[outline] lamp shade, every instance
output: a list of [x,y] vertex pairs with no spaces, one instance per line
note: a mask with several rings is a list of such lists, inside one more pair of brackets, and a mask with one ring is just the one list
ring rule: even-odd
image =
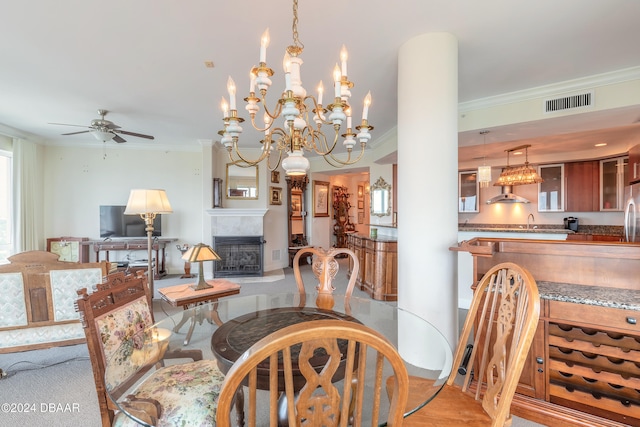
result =
[[213,249],[209,246],[203,243],[198,243],[200,244],[195,245],[190,248],[183,254],[182,259],[188,262],[217,261],[221,259]]
[[124,213],[129,215],[150,213],[159,214],[167,214],[173,212],[166,194],[165,190],[157,189],[132,189]]

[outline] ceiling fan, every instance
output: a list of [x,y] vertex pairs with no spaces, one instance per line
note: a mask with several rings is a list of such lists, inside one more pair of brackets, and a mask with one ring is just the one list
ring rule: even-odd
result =
[[90,126],[77,125],[60,123],[49,123],[54,125],[75,126],[88,128],[88,130],[66,133],[61,135],[72,135],[84,133],[90,133],[97,139],[104,142],[112,140],[116,141],[118,143],[123,143],[127,141],[119,135],[121,134],[154,140],[153,136],[127,131],[123,130],[112,122],[104,118],[108,112],[107,110],[97,109],[100,118],[92,120]]

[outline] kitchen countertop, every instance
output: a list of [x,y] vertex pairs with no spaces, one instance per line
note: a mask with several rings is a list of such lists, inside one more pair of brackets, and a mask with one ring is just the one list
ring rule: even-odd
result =
[[484,232],[506,232],[529,233],[542,233],[565,234],[575,234],[572,230],[561,228],[539,228],[541,227],[527,229],[526,226],[524,228],[516,227],[499,227],[485,226],[487,227],[469,226],[470,225],[464,226],[460,225],[457,231]]
[[614,308],[640,311],[640,291],[634,290],[579,285],[564,283],[537,281],[540,298],[550,300]]

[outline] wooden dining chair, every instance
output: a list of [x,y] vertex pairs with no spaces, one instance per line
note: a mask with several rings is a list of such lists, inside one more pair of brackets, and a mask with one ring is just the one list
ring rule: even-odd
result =
[[[537,285],[531,274],[525,269],[513,263],[502,263],[491,268],[482,278],[478,284],[460,336],[453,363],[454,371],[439,394],[428,404],[405,420],[404,426],[442,426],[463,425],[467,427],[499,427],[511,425],[510,406],[538,324],[540,305]],[[417,390],[426,385],[425,380],[410,377],[410,390]],[[460,385],[456,385],[456,370],[463,365],[463,359],[468,364],[461,370],[465,373]],[[406,408],[416,408],[415,403],[410,400]],[[389,378],[388,385],[393,385],[393,378]],[[473,331],[473,341],[469,340]],[[473,347],[468,348],[470,342]]]
[[[227,374],[219,398],[216,420],[217,426],[229,426],[231,406],[237,389],[244,384],[248,386],[246,412],[249,427],[255,427],[258,414],[258,370],[268,369],[270,386],[266,396],[260,395],[266,400],[261,407],[268,407],[268,414],[259,414],[268,418],[270,426],[275,427],[278,422],[278,401],[283,381],[287,405],[288,426],[332,426],[363,425],[363,420],[370,419],[371,426],[378,426],[386,418],[388,426],[401,426],[403,412],[408,396],[408,375],[403,360],[393,345],[379,333],[359,323],[331,319],[304,322],[281,329],[265,337],[253,345],[236,361]],[[396,380],[390,402],[383,395],[383,369],[385,365],[391,368]],[[294,390],[293,377],[296,369],[307,381],[296,395]],[[320,366],[310,361],[318,359],[318,351],[326,353]],[[343,376],[342,383],[333,383],[334,375]],[[388,404],[388,415],[384,415],[383,404]]]
[[[296,253],[293,263],[294,275],[298,290],[303,300],[306,293],[305,286],[300,269],[300,257],[313,254],[312,271],[319,282],[316,287],[317,292],[316,307],[326,309],[332,309],[334,304],[333,292],[335,289],[333,283],[339,271],[339,264],[335,257],[341,254],[351,257],[353,267],[347,285],[345,292],[345,298],[351,298],[360,267],[358,259],[352,250],[344,248],[331,248],[327,250],[319,247],[309,247],[300,250]],[[300,304],[304,306],[304,299]],[[344,305],[348,305],[346,301]]]
[[[135,388],[135,392],[123,399],[121,404],[132,414],[148,425],[168,426],[181,425],[212,425],[214,421],[218,395],[224,376],[219,370],[215,361],[203,360],[200,350],[171,352],[167,342],[159,342],[150,352],[144,344],[150,342],[142,336],[150,332],[147,328],[153,324],[153,314],[150,305],[151,297],[144,274],[137,276],[115,273],[108,276],[104,282],[96,285],[96,290],[90,294],[85,287],[77,291],[79,297],[76,303],[84,329],[95,382],[101,417],[103,426],[137,426],[138,424],[121,412],[109,396],[121,396],[139,380],[143,374],[153,369],[153,373]],[[106,363],[115,355],[117,350],[126,342],[130,342],[132,351],[125,357],[118,356],[118,365],[111,369],[109,378],[105,378]],[[170,358],[193,359],[193,362],[164,367],[164,360]]]

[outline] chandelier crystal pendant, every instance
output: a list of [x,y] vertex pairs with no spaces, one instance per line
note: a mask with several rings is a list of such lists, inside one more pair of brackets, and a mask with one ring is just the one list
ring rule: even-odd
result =
[[486,158],[486,134],[490,132],[487,130],[485,130],[480,132],[481,135],[483,135],[483,151],[485,155],[483,157],[483,165],[478,167],[477,177],[480,187],[484,188],[488,186],[491,181],[491,166],[487,166],[485,162]]
[[[544,181],[539,175],[534,167],[531,166],[528,161],[528,148],[532,145],[523,145],[511,149],[505,150],[507,153],[507,166],[503,170],[498,179],[493,185],[496,186],[508,186],[534,184],[540,183]],[[509,166],[509,153],[520,149],[525,149],[525,165],[513,167]]]
[[[231,162],[242,167],[255,166],[266,158],[269,170],[276,170],[281,163],[288,176],[305,175],[310,167],[309,161],[304,155],[305,150],[321,155],[334,168],[356,163],[362,158],[367,143],[371,138],[370,132],[374,128],[368,124],[368,110],[371,103],[370,91],[365,98],[361,124],[353,129],[350,100],[351,94],[350,90],[354,85],[347,77],[347,49],[343,46],[340,55],[341,67],[335,66],[333,76],[334,87],[333,102],[324,107],[323,102],[324,85],[321,81],[318,87],[318,96],[308,95],[302,84],[300,70],[303,62],[300,56],[304,47],[298,37],[297,22],[298,0],[293,0],[293,44],[287,47],[283,62],[285,89],[273,109],[267,109],[266,96],[272,82],[273,70],[267,66],[266,51],[270,41],[268,28],[263,35],[261,41],[259,65],[250,70],[250,95],[244,99],[253,128],[264,133],[261,155],[256,159],[250,159],[243,155],[238,147],[244,119],[239,117],[236,105],[236,85],[230,76],[227,85],[229,103],[223,96],[222,103],[224,129],[218,132],[221,136],[221,142],[227,150]],[[346,150],[346,159],[344,153],[338,157],[336,148],[341,135],[343,139],[343,145]],[[255,121],[261,107],[264,111],[262,127]],[[277,161],[271,166],[272,153],[277,150]],[[274,121],[283,117],[282,127],[278,127]],[[352,152],[357,143],[360,147],[358,154]],[[346,123],[346,132],[341,134],[340,128]],[[333,128],[333,133],[323,131],[323,126],[328,129]],[[284,152],[288,155],[283,159]]]

